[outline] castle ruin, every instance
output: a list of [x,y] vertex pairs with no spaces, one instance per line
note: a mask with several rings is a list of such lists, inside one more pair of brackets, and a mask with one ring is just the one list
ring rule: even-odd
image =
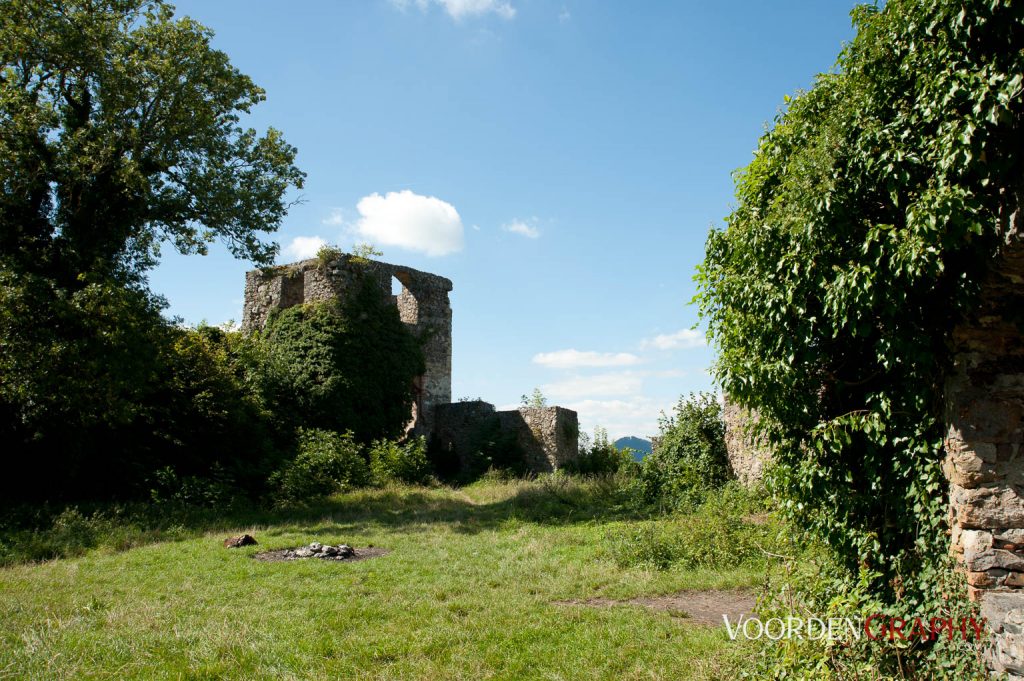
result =
[[[480,424],[469,417],[477,412],[462,405],[470,403],[452,403],[451,388],[452,362],[452,311],[448,294],[454,288],[450,279],[410,268],[340,253],[329,262],[316,258],[272,268],[251,271],[246,274],[242,329],[245,333],[257,332],[265,326],[272,311],[303,304],[346,298],[367,275],[397,307],[401,321],[422,341],[426,370],[413,387],[415,395],[408,434],[427,437],[460,458],[470,455],[464,450],[469,446],[462,432],[476,428]],[[578,421],[576,412],[558,407],[497,412],[488,403],[471,403],[487,405],[483,412],[498,415],[502,428],[514,434],[530,471],[539,472],[555,470],[578,455]],[[402,287],[397,295],[392,294],[394,280]]]

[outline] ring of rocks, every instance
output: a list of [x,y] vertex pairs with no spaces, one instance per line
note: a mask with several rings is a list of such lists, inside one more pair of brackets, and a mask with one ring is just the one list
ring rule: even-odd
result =
[[331,561],[344,561],[349,562],[379,557],[388,554],[387,550],[377,547],[369,546],[364,548],[356,549],[345,544],[333,545],[325,545],[318,542],[314,542],[305,546],[260,552],[252,555],[253,559],[265,562],[279,562],[315,559]]

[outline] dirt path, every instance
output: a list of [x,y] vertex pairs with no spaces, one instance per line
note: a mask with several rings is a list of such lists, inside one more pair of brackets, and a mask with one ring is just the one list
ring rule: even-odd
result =
[[582,600],[555,601],[556,605],[599,607],[609,607],[625,605],[637,605],[651,610],[665,612],[675,617],[680,617],[696,624],[716,626],[724,625],[723,615],[728,615],[731,621],[742,615],[750,615],[756,603],[756,597],[752,592],[741,590],[708,590],[706,591],[685,591],[674,594],[654,597],[642,597],[626,600],[617,600],[602,598],[594,598]]

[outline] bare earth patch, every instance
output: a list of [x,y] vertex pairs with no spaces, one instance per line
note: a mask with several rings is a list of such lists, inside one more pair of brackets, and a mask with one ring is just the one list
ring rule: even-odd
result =
[[[265,562],[281,562],[301,560],[307,560],[311,558],[307,558],[294,556],[296,549],[281,549],[257,553],[252,555],[253,559]],[[384,556],[390,552],[386,549],[375,547],[365,547],[367,548],[355,549],[353,555],[344,557],[340,556],[331,557],[330,560],[340,562],[350,562],[374,558]]]
[[728,615],[731,621],[735,621],[740,615],[750,615],[756,603],[756,598],[752,591],[738,590],[708,590],[704,591],[685,591],[669,595],[653,597],[641,597],[625,600],[598,598],[555,601],[555,605],[601,607],[610,607],[622,605],[638,605],[654,611],[668,612],[671,616],[684,618],[696,624],[716,626],[724,625],[723,615]]

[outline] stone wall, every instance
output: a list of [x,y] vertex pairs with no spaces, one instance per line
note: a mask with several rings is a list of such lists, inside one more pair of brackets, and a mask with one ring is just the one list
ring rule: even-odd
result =
[[1024,232],[1013,218],[1008,225],[1005,248],[983,284],[980,303],[972,317],[953,331],[954,369],[945,386],[947,427],[945,471],[950,484],[951,546],[966,571],[970,597],[979,602],[994,636],[986,657],[992,670],[1007,673],[1010,679],[1024,679],[1024,464],[1024,256]]
[[[425,339],[424,350],[426,370],[416,386],[417,394],[410,423],[412,433],[426,435],[432,431],[432,413],[435,406],[451,402],[452,314],[448,293],[452,290],[452,282],[446,278],[409,268],[371,260],[360,259],[344,254],[330,262],[322,263],[316,258],[283,266],[247,272],[246,278],[242,330],[246,332],[262,329],[271,311],[301,304],[346,297],[358,285],[361,276],[368,276],[379,285],[381,292],[397,306],[402,321],[417,335]],[[392,277],[402,284],[400,295],[392,296]]]
[[527,469],[533,472],[553,472],[578,457],[578,418],[576,412],[562,407],[528,408],[497,412],[492,404],[481,401],[469,401],[438,406],[436,410],[432,446],[458,460],[464,471],[468,466],[468,458],[474,455],[475,439],[480,432],[493,422],[503,431],[515,434],[516,442],[522,453]]
[[770,458],[770,451],[765,445],[758,443],[749,431],[751,425],[756,422],[757,417],[756,412],[752,412],[732,402],[726,397],[724,401],[723,414],[725,425],[725,437],[727,453],[731,469],[738,480],[747,487],[762,479],[764,465]]
[[528,469],[534,472],[551,472],[560,468],[566,463],[578,457],[578,440],[579,436],[578,417],[576,412],[562,407],[555,406],[539,408],[520,408],[515,410],[496,412],[503,428],[517,433],[517,440],[524,456]]
[[468,468],[468,457],[472,454],[482,430],[491,422],[497,422],[496,411],[494,405],[480,400],[473,400],[440,405],[435,408],[433,429],[430,445],[444,461],[441,467],[444,474],[464,473]]

